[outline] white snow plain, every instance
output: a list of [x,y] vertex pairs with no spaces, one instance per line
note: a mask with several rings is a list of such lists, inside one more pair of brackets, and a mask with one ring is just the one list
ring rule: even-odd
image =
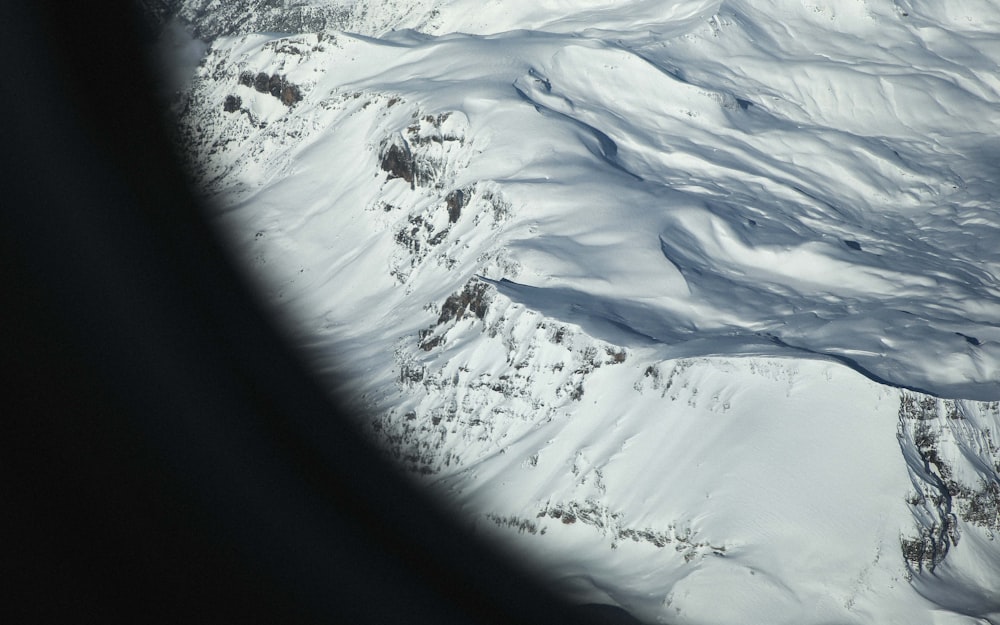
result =
[[[1000,223],[996,203],[1000,181],[1000,1],[889,0],[577,1],[359,0],[324,4],[346,10],[345,32],[248,34],[216,38],[178,107],[197,175],[219,207],[218,220],[319,370],[345,372],[352,395],[373,415],[365,427],[414,475],[447,498],[481,531],[512,545],[575,600],[618,604],[650,623],[1000,623],[1000,440]],[[240,78],[263,73],[297,86],[303,99],[290,106]]]

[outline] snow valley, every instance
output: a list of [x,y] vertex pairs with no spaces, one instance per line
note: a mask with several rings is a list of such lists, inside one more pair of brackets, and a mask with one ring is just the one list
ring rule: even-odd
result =
[[351,394],[372,418],[362,425],[416,478],[449,499],[475,527],[532,560],[575,601],[618,604],[645,621],[676,623],[982,623],[1000,620],[1000,281],[1000,143],[1000,2],[993,0],[560,1],[242,2],[220,7],[192,0],[168,8],[210,45],[174,102],[195,175],[217,208],[216,219],[319,370],[346,375]]

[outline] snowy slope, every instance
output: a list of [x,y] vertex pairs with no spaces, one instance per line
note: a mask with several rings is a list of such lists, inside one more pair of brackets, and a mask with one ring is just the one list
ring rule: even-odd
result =
[[481,531],[496,535],[543,568],[574,598],[620,604],[645,620],[684,623],[974,623],[1000,620],[1000,512],[1000,328],[1000,226],[993,203],[998,180],[1000,3],[867,1],[509,2],[292,2],[296,11],[338,16],[309,33],[262,33],[280,3],[255,3],[238,22],[203,2],[219,33],[177,107],[198,178],[219,206],[218,220],[320,371],[347,371],[355,397],[375,415],[367,426],[390,454],[457,505]]

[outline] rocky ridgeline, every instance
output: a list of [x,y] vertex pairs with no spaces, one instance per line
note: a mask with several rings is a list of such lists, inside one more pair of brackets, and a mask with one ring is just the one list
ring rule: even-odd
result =
[[[448,154],[464,146],[465,140],[464,134],[466,122],[453,117],[454,113],[444,112],[433,115],[414,112],[411,123],[403,130],[382,143],[379,157],[381,169],[388,173],[388,179],[401,178],[412,186],[437,187],[449,173],[448,168],[451,163]],[[394,105],[390,99],[389,107]]]
[[485,514],[486,518],[499,527],[512,529],[524,533],[544,535],[549,529],[545,521],[550,519],[565,525],[580,523],[592,528],[606,537],[612,549],[617,549],[622,541],[648,544],[658,549],[672,545],[675,551],[681,554],[686,564],[709,555],[726,556],[727,549],[724,544],[714,545],[710,541],[694,539],[696,532],[689,526],[670,523],[665,530],[630,527],[623,513],[610,510],[607,506],[593,499],[581,501],[571,501],[564,503],[546,503],[537,513],[534,520],[513,515]]
[[901,537],[901,546],[905,559],[915,571],[933,571],[959,542],[961,522],[980,528],[992,540],[1000,529],[1000,448],[993,439],[995,424],[1000,423],[1000,402],[985,402],[944,400],[903,390],[900,397],[898,438],[915,489],[907,500],[917,522],[917,536]]
[[[431,474],[475,462],[520,428],[549,421],[584,397],[588,380],[601,367],[623,366],[629,358],[626,349],[594,339],[572,327],[554,322],[511,302],[486,282],[474,279],[429,310],[437,315],[437,320],[419,333],[416,341],[403,341],[395,351],[400,396],[407,398],[406,407],[388,410],[371,420],[374,436],[391,457],[413,472]],[[460,353],[463,345],[478,341],[507,356],[505,366],[498,368],[492,363],[474,365],[448,353],[453,346]],[[595,479],[600,489],[599,471],[594,475],[580,473],[580,483]]]
[[191,27],[197,37],[209,41],[219,37],[261,32],[301,33],[343,29],[358,20],[352,20],[352,7],[330,2],[309,2],[281,0],[229,0],[220,3],[213,0],[137,0],[154,23],[161,25],[172,19],[180,19]]

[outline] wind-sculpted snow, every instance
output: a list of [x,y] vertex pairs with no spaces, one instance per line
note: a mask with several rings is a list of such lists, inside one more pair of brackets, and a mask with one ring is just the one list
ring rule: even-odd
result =
[[[698,326],[698,335],[741,336],[763,332],[811,352],[850,357],[862,371],[900,386],[913,386],[947,396],[995,398],[998,394],[994,320],[1000,317],[996,276],[998,254],[984,249],[984,242],[998,240],[981,203],[960,187],[969,181],[953,177],[952,169],[928,175],[906,164],[926,159],[915,156],[903,159],[889,137],[847,133],[839,125],[802,129],[740,89],[742,97],[692,86],[629,51],[602,46],[569,44],[536,70],[547,78],[528,78],[514,84],[542,112],[555,111],[606,139],[597,146],[584,135],[577,141],[595,155],[588,184],[615,190],[586,192],[587,226],[597,233],[625,229],[636,244],[615,246],[615,254],[631,258],[621,263],[636,266],[663,264],[636,239],[657,237],[663,257],[682,274],[684,285],[672,290],[645,289],[646,305],[676,320],[678,307],[690,310],[680,326]],[[578,258],[587,280],[621,281],[620,264],[595,263],[592,254],[562,254],[562,266]],[[983,230],[972,236],[965,228],[937,226],[941,212],[980,214]],[[535,286],[575,287],[575,281],[538,266]],[[939,140],[917,147],[911,139],[905,149],[921,149],[930,157],[941,148]],[[618,176],[607,165],[633,173],[641,182]],[[996,106],[978,114],[995,124]],[[956,155],[954,167],[976,166]],[[938,132],[953,122],[941,117]],[[925,122],[918,132],[931,133]],[[616,190],[628,186],[628,197]]]
[[1000,412],[1000,221],[997,217],[1000,104],[1000,1],[939,2],[913,0],[510,2],[356,0],[294,4],[293,16],[317,16],[310,33],[252,33],[284,24],[277,2],[246,3],[239,18],[203,2],[182,2],[181,18],[208,11],[203,34],[217,35],[188,92],[175,102],[195,174],[219,205],[219,222],[320,371],[339,371],[371,418],[364,424],[390,455],[457,504],[478,526],[542,565],[573,598],[622,605],[645,620],[682,623],[982,623],[1000,619],[995,587],[1000,561]]

